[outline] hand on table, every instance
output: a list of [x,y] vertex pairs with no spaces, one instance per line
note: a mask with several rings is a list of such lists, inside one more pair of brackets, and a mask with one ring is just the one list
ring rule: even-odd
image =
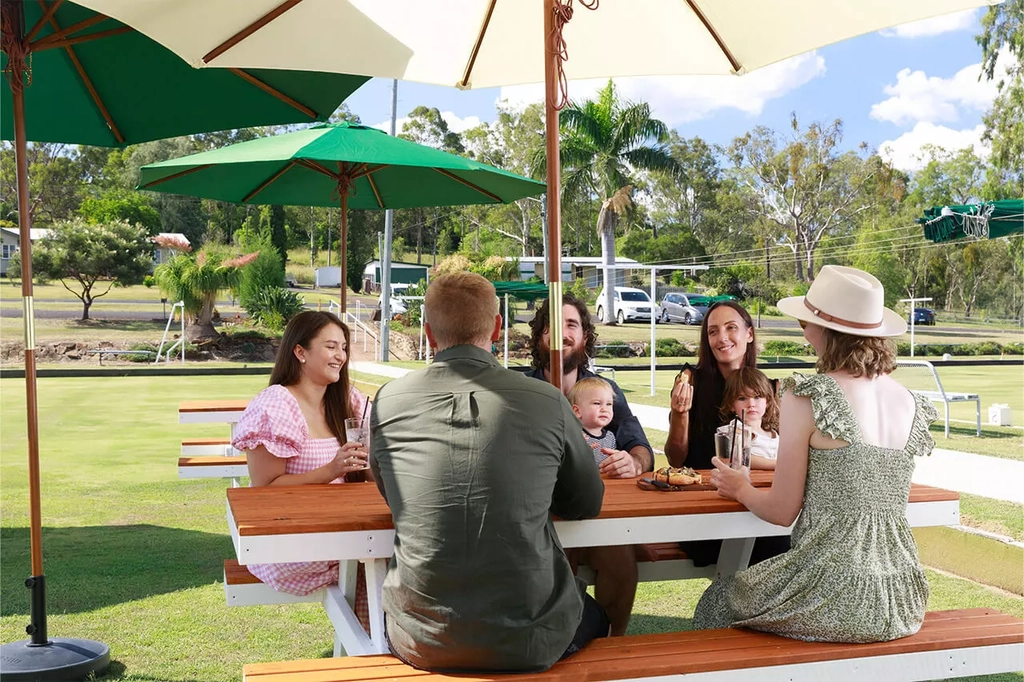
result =
[[737,501],[740,490],[750,485],[749,468],[731,469],[730,464],[714,456],[711,460],[714,469],[711,473],[710,482],[717,490],[720,497]]
[[356,471],[362,471],[368,467],[368,453],[363,444],[357,441],[346,443],[339,449],[333,462],[338,473],[336,477],[341,477],[348,473]]
[[613,478],[634,478],[642,473],[635,458],[628,452],[611,448],[602,448],[601,450],[607,457],[598,467],[601,475]]

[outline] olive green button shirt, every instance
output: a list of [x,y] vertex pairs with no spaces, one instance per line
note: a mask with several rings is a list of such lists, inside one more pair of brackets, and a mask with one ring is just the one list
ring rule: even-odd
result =
[[526,671],[546,669],[561,657],[573,637],[582,617],[582,593],[557,538],[550,515],[571,519],[595,517],[600,511],[604,488],[580,425],[563,395],[555,387],[501,367],[489,352],[465,344],[441,351],[430,367],[389,382],[379,390],[371,414],[371,465],[378,485],[389,504],[396,531],[395,549],[382,589],[388,637],[396,655],[412,665],[429,670]]

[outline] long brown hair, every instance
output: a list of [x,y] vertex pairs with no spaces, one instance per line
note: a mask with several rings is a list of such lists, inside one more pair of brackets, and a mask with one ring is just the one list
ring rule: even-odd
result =
[[887,338],[855,336],[821,326],[821,336],[823,349],[817,361],[816,370],[819,374],[843,371],[849,372],[852,376],[872,378],[878,375],[888,375],[896,369],[896,350],[894,340]]
[[722,417],[727,419],[734,415],[733,404],[742,396],[763,397],[766,401],[766,405],[760,428],[777,433],[779,424],[779,403],[772,381],[761,371],[752,367],[742,367],[735,371],[726,379],[724,396],[720,411]]
[[739,314],[745,325],[751,332],[752,340],[748,343],[744,358],[744,367],[757,367],[757,344],[753,321],[748,311],[735,301],[727,300],[718,302],[711,306],[706,313],[701,326],[697,365],[695,371],[694,383],[702,398],[698,400],[698,396],[694,395],[695,420],[691,419],[690,425],[719,423],[719,405],[715,402],[717,398],[704,399],[705,396],[718,396],[724,389],[725,379],[714,356],[708,334],[708,326],[712,312],[722,307],[731,308]]
[[[308,350],[313,339],[317,337],[323,328],[332,323],[342,330],[346,344],[346,357],[350,343],[350,329],[333,313],[317,311],[303,311],[292,318],[286,327],[270,378],[269,385],[291,386],[299,383],[301,378],[301,364],[293,352],[296,344]],[[325,418],[328,428],[341,444],[346,442],[344,420],[357,415],[352,415],[349,394],[348,357],[341,369],[339,381],[327,386],[323,401]]]

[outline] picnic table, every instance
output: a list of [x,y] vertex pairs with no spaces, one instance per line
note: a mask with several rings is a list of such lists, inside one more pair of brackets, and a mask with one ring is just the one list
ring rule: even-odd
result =
[[[380,598],[387,559],[393,554],[394,532],[389,509],[374,484],[350,484],[342,486],[320,485],[228,489],[227,494],[227,519],[239,564],[341,560],[340,585],[329,587],[325,605],[336,629],[336,637],[349,655],[386,652]],[[788,535],[792,528],[774,525],[760,519],[736,502],[722,499],[705,483],[680,492],[641,491],[635,480],[606,480],[604,501],[600,515],[594,519],[575,521],[555,520],[555,530],[565,548],[719,539],[724,540],[717,567],[718,574],[727,574],[746,568],[755,537]],[[959,495],[955,492],[913,484],[906,515],[911,526],[949,526],[959,524]],[[371,625],[369,634],[360,628],[349,603],[354,590],[355,561],[365,566]],[[755,471],[751,477],[755,485],[769,486],[773,472]]]

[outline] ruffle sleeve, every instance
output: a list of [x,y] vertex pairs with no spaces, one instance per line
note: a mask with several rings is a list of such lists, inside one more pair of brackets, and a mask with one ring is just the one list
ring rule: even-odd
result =
[[308,430],[303,416],[297,402],[284,386],[274,385],[262,391],[250,402],[235,428],[232,444],[236,449],[245,451],[252,450],[262,445],[273,455],[283,458],[299,456],[301,447],[308,437]]
[[939,418],[938,411],[928,398],[918,394],[914,394],[917,407],[914,426],[911,433],[906,450],[910,454],[914,456],[929,456],[934,448],[935,442],[929,430],[929,425]]
[[815,425],[820,432],[826,436],[852,444],[860,440],[860,430],[855,417],[842,390],[836,381],[827,375],[821,374],[808,375],[796,373],[782,381],[782,395],[791,390],[794,395],[810,398]]
[[357,389],[353,386],[349,386],[349,398],[351,413],[354,417],[359,417],[365,420],[369,420],[369,411],[368,407],[369,399]]

